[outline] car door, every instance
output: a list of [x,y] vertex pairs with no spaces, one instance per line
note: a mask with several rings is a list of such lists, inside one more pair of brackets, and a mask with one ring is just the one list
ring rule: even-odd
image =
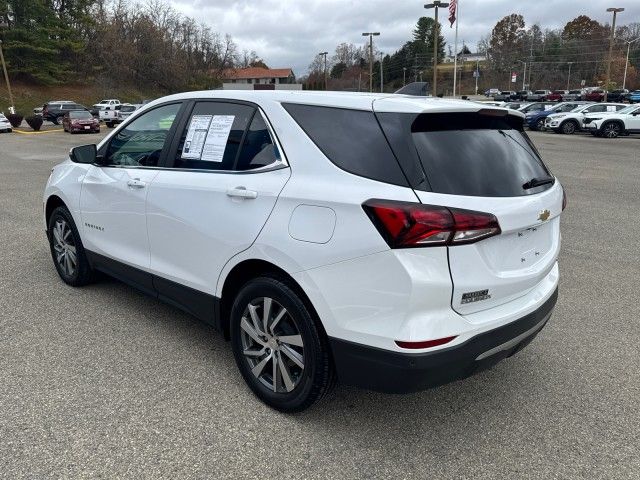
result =
[[[86,249],[100,261],[118,268],[128,266],[138,270],[149,270],[149,245],[145,214],[145,203],[149,185],[158,173],[158,167],[172,138],[175,123],[182,104],[178,102],[163,105],[152,109],[115,133],[109,141],[99,149],[100,165],[92,165],[84,178],[80,200],[82,238]],[[151,285],[150,276],[143,276],[134,281],[139,287],[149,289]],[[118,266],[112,260],[124,265]]]
[[640,133],[640,107],[639,107],[629,114],[625,116],[625,125],[627,130],[631,133]]
[[[193,306],[188,303],[193,290],[213,296],[220,272],[228,260],[251,245],[266,222],[282,189],[290,176],[290,171],[264,114],[255,105],[222,101],[197,101],[181,122],[168,159],[167,168],[159,172],[150,186],[147,201],[147,220],[151,249],[150,270],[154,275],[154,284],[160,295],[193,311]],[[193,312],[206,319],[214,312]]]

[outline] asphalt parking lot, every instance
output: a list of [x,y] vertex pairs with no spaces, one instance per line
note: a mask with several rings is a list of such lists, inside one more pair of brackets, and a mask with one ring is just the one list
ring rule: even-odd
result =
[[287,416],[269,409],[253,397],[236,370],[230,347],[216,331],[174,308],[158,302],[112,279],[81,289],[69,288],[58,277],[50,259],[41,218],[43,188],[50,170],[73,145],[94,142],[108,131],[95,135],[76,136],[59,132],[36,134],[0,134],[0,440],[0,477],[7,478],[274,478],[598,478],[627,479],[640,478],[640,312],[638,286],[640,279],[640,138],[601,139],[582,135],[566,136],[534,132],[530,134],[550,167],[567,188],[569,204],[563,216],[560,297],[550,324],[522,353],[473,378],[417,394],[393,396],[338,386],[332,395],[305,413]]

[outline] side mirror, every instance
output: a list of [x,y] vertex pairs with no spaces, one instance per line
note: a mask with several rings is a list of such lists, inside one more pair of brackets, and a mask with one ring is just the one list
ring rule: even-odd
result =
[[84,145],[72,148],[70,152],[70,158],[73,162],[77,163],[86,164],[92,164],[96,163],[97,159],[97,148],[95,144],[91,144],[89,145]]

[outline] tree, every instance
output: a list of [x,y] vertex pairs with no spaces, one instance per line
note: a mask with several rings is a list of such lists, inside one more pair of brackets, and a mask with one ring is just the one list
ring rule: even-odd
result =
[[344,73],[347,69],[348,67],[346,63],[344,62],[337,62],[339,63],[335,63],[331,69],[330,73],[330,77],[333,79],[337,79],[341,78]]
[[[435,25],[435,20],[430,17],[421,17],[418,21],[413,31],[413,41],[411,42],[413,53],[423,57],[433,58],[433,37]],[[438,48],[437,52],[439,64],[445,59],[445,49],[446,43],[443,36],[441,34],[442,28],[440,23],[438,23],[437,28]]]
[[575,39],[584,41],[593,39],[597,40],[607,36],[607,29],[598,22],[585,15],[580,15],[567,23],[564,27],[562,33],[562,37],[565,39]]
[[492,31],[489,41],[489,50],[488,50],[493,68],[500,72],[503,72],[511,70],[515,62],[522,54],[525,22],[522,15],[515,14],[511,14],[504,17],[496,23]]

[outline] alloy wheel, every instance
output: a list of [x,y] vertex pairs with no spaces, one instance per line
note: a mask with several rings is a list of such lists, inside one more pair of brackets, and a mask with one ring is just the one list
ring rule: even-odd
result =
[[606,124],[603,130],[604,136],[608,138],[614,138],[618,137],[620,132],[620,128],[618,124],[614,123],[608,123],[610,124]]
[[568,134],[572,134],[576,131],[575,123],[571,121],[567,121],[569,122],[564,123],[562,127],[563,133]]
[[68,223],[64,219],[60,218],[55,221],[52,231],[53,237],[53,246],[56,262],[62,272],[69,277],[73,276],[77,268],[77,251],[72,231]]
[[302,336],[294,318],[289,313],[286,308],[270,297],[262,297],[252,300],[246,307],[241,319],[240,326],[242,353],[250,368],[251,372],[263,386],[276,393],[287,393],[293,391],[300,381],[305,367],[304,360],[304,345]]

